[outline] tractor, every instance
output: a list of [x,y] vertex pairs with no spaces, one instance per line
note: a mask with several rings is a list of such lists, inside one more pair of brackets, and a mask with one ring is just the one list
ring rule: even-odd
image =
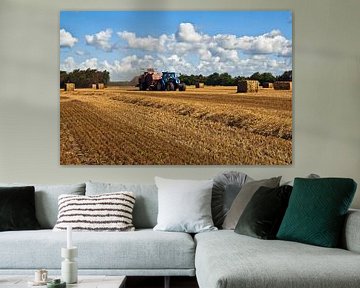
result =
[[186,86],[185,84],[180,82],[180,79],[176,76],[175,72],[162,72],[162,79],[159,81],[161,84],[158,83],[157,90],[160,90],[165,91],[163,90],[172,91],[178,90],[180,91],[184,91],[186,90]]
[[176,76],[175,72],[164,72],[160,73],[153,70],[155,69],[149,69],[145,72],[139,76],[139,85],[138,83],[139,90],[166,91],[164,90],[171,91],[176,91],[174,90],[185,91],[187,86],[179,81],[181,80]]

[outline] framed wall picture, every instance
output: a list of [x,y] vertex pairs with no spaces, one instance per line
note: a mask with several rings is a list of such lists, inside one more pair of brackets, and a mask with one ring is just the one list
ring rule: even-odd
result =
[[292,165],[292,50],[292,11],[62,11],[60,15],[60,165]]

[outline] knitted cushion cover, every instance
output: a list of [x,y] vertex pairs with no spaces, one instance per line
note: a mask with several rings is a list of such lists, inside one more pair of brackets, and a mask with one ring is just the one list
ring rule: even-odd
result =
[[313,179],[295,178],[294,185],[286,212],[276,237],[283,240],[295,241],[319,246],[330,247],[338,247],[341,232],[346,214],[350,206],[356,190],[356,182],[348,178],[323,178]]
[[58,219],[54,229],[55,231],[64,230],[70,225],[74,231],[133,231],[134,227],[132,221],[132,213],[135,202],[135,198],[133,192],[117,192],[113,193],[108,193],[99,195],[87,196],[65,195],[67,194],[60,195],[58,203],[59,209]]

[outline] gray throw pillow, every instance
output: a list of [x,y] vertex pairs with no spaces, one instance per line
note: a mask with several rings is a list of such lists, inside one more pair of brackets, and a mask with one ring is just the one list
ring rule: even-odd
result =
[[212,194],[213,180],[195,181],[197,180],[184,180],[166,179],[158,177],[155,177],[155,182],[158,189],[158,200],[159,210],[157,220],[157,224],[153,230],[182,232],[195,233],[216,230],[218,229],[214,227],[211,213],[211,198]]
[[35,186],[35,203],[36,217],[42,229],[52,229],[55,225],[57,220],[58,212],[58,197],[62,194],[81,195],[85,195],[85,184],[75,184],[53,185],[43,185],[25,184],[27,185],[17,183],[15,184],[7,184],[0,183],[0,185],[5,187],[14,186],[18,187],[21,186]]
[[223,229],[234,230],[244,210],[251,199],[257,190],[262,186],[272,188],[278,187],[281,179],[281,175],[280,177],[276,177],[272,178],[249,182],[243,185],[240,191],[235,199],[232,204],[230,209],[227,214],[222,225]]
[[245,182],[249,181],[250,177],[248,177],[245,173],[234,171],[227,171],[217,175],[214,179],[214,183],[212,191],[212,204],[211,202],[212,214],[213,219],[215,227],[221,228],[225,218],[234,200]]
[[[321,177],[317,174],[312,173],[308,175],[304,178],[313,179],[317,179]],[[282,184],[283,185],[295,186],[294,185],[294,179],[287,181]]]

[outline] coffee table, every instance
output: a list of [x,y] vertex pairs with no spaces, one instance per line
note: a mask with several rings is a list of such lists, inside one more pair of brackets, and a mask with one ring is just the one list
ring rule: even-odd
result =
[[[126,276],[94,276],[80,275],[78,278],[78,284],[67,284],[67,288],[125,288]],[[43,288],[47,286],[28,286],[28,282],[33,280],[33,276],[4,276],[0,275],[0,288],[21,288],[30,287]],[[53,279],[58,277],[53,277],[50,275],[49,277]]]

